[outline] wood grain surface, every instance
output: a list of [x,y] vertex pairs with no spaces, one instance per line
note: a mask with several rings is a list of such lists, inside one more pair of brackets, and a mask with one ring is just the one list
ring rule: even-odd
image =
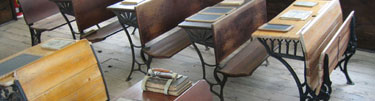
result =
[[[42,100],[63,99],[70,100],[87,99],[95,95],[102,93],[106,94],[104,83],[96,59],[89,43],[87,40],[82,40],[72,45],[68,46],[49,55],[45,56],[40,59],[29,64],[15,71],[16,76],[14,78],[20,81],[22,87],[28,100]],[[102,99],[108,99],[105,95]]]
[[114,13],[107,9],[105,8],[108,6],[117,2],[122,1],[120,0],[72,0],[73,4],[74,15],[75,15],[78,28],[80,32],[82,32],[86,29],[97,24],[109,19],[115,16]]
[[250,1],[238,8],[234,11],[226,16],[222,19],[213,23],[213,32],[215,51],[216,62],[219,63],[226,57],[244,43],[249,40],[252,34],[258,27],[259,26],[266,22],[266,7],[265,0],[254,0]]
[[139,27],[139,32],[142,46],[143,45],[147,44],[146,43],[171,29],[175,27],[186,18],[191,15],[208,6],[211,6],[221,1],[222,0],[180,0],[176,1],[164,0],[151,0],[151,1],[143,3],[135,8],[136,10],[137,20]]

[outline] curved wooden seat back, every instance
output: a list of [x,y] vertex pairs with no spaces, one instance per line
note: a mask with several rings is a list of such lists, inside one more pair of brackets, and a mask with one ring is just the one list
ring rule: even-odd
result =
[[59,11],[58,7],[52,2],[48,0],[19,0],[19,2],[22,8],[25,21],[28,25],[33,24],[33,23],[48,17],[58,13]]
[[106,7],[117,2],[122,1],[120,0],[72,0],[73,4],[73,8],[75,17],[76,17],[76,21],[79,31],[79,32],[83,32],[84,30],[111,18],[115,16],[114,13],[109,10],[106,9]]
[[215,55],[216,63],[219,63],[225,58],[238,48],[244,43],[250,39],[253,32],[261,25],[267,22],[266,0],[251,0],[226,16],[213,24],[213,32],[215,51]]
[[20,84],[23,89],[28,100],[35,101],[65,100],[70,101],[75,100],[79,101],[84,100],[101,100],[99,101],[107,100],[108,98],[106,91],[105,85],[96,57],[88,41],[86,40],[81,40],[81,41],[66,47],[40,59],[33,62],[16,71],[16,76],[15,78],[19,80]]
[[301,42],[304,52],[306,67],[306,79],[307,83],[312,90],[316,90],[317,95],[319,93],[322,82],[323,71],[318,67],[319,62],[319,58],[321,53],[330,40],[336,32],[342,23],[342,14],[340,4],[341,3],[337,0],[333,0],[329,3],[319,11],[317,16],[314,18],[312,20],[306,28],[302,31],[301,32],[301,37],[300,38]]
[[150,0],[150,1],[143,3],[135,8],[136,10],[137,19],[139,30],[140,37],[142,46],[143,45],[147,44],[146,43],[168,31],[175,27],[186,18],[195,13],[208,6],[211,6],[223,0]]
[[[319,63],[321,69],[324,69],[324,64],[328,64],[329,72],[330,74],[337,66],[338,62],[339,62],[348,46],[348,43],[350,39],[350,26],[352,19],[354,15],[354,11],[352,11],[346,19],[342,25],[330,41],[321,54],[320,58]],[[324,61],[326,59],[329,61]]]

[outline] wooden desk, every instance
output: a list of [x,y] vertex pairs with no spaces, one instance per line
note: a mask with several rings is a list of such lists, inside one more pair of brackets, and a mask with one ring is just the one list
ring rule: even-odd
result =
[[[215,77],[218,82],[227,80],[220,80],[216,74],[219,69],[221,69],[220,64],[222,61],[237,49],[251,38],[251,33],[255,31],[259,26],[266,22],[266,4],[265,0],[246,0],[243,4],[239,6],[228,6],[236,9],[229,13],[220,19],[215,21],[211,23],[203,22],[199,22],[185,21],[179,24],[179,27],[182,27],[189,35],[190,40],[199,56],[201,63],[202,63],[203,79],[207,79],[206,78],[205,66],[215,67],[214,74]],[[200,51],[196,45],[196,43],[205,45],[213,48],[215,53],[215,64],[210,64],[205,62],[202,56]],[[214,94],[218,95],[223,101],[222,90],[219,96],[219,92],[214,92]],[[223,86],[226,82],[217,83],[217,84]],[[213,7],[224,7],[221,5],[217,4]],[[215,84],[210,82],[209,82],[211,84]]]
[[[301,100],[312,99],[316,99],[319,93],[311,93],[314,92],[320,92],[321,87],[327,91],[327,89],[330,89],[330,86],[324,86],[322,78],[323,74],[322,70],[316,67],[318,63],[319,57],[321,52],[338,28],[342,23],[342,14],[340,4],[338,0],[332,0],[328,1],[322,0],[305,0],[308,1],[315,1],[319,4],[311,8],[307,7],[300,7],[291,5],[268,23],[283,24],[289,24],[294,25],[294,28],[287,32],[262,31],[260,30],[255,31],[252,36],[262,42],[265,47],[270,55],[275,58],[282,62],[292,75],[297,85],[299,92]],[[304,10],[313,11],[312,15],[305,20],[300,21],[286,20],[280,20],[279,17],[283,14],[292,9],[297,10]],[[287,58],[299,60],[305,62],[305,68],[304,81],[302,84],[292,67],[282,58]],[[300,44],[302,47],[302,52],[298,52]],[[272,43],[271,45],[267,45],[268,42]],[[304,86],[307,89],[303,90]],[[297,0],[302,1],[304,0]]]
[[[142,71],[139,69],[135,69],[133,65],[137,62],[138,66],[145,64],[145,60],[146,60],[144,56],[143,51],[141,52],[141,56],[144,62],[138,62],[135,58],[134,52],[134,48],[140,48],[144,49],[146,48],[150,49],[147,45],[154,43],[151,41],[162,35],[168,36],[167,32],[171,30],[175,27],[185,18],[206,7],[212,5],[221,0],[181,0],[177,1],[163,0],[146,0],[136,5],[122,5],[120,2],[109,6],[106,8],[111,10],[115,13],[119,20],[126,34],[131,45],[132,55],[133,61],[132,66],[132,70],[128,76],[127,80],[129,80],[132,72],[137,70]],[[134,34],[136,28],[140,29],[138,30],[139,34],[141,45],[135,45],[132,40],[130,34]],[[131,33],[126,29],[129,27],[133,27],[135,28]],[[165,37],[157,40],[158,41],[165,39]],[[151,58],[148,59],[151,61]]]
[[121,94],[121,96],[113,99],[116,101],[121,101],[125,99],[141,101],[211,101],[213,100],[212,97],[209,87],[210,87],[205,80],[199,80],[201,81],[197,81],[193,86],[188,89],[183,93],[179,96],[170,96],[159,93],[157,93],[146,91],[144,92],[141,87],[142,81],[140,81],[131,87]]
[[[0,61],[1,64],[0,71],[8,67],[13,67],[12,71],[8,69],[8,73],[1,74],[0,79],[0,100],[10,98],[15,98],[21,100],[39,101],[42,100],[91,100],[89,99],[104,100],[109,99],[105,82],[100,65],[97,61],[96,55],[92,49],[91,44],[86,40],[78,40],[80,41],[69,40],[73,42],[62,49],[52,50],[41,48],[41,44],[30,48],[4,59]],[[33,55],[38,58],[18,60],[19,63],[25,63],[25,65],[18,65],[15,58],[20,58],[17,56],[25,56],[25,54]],[[43,43],[49,42],[55,40],[53,39]],[[10,89],[12,93],[7,93]],[[9,61],[14,61],[10,63]]]

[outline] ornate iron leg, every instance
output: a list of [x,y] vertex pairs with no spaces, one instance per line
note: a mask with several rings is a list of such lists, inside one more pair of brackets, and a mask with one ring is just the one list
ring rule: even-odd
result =
[[306,98],[306,94],[305,96],[306,92],[304,95],[304,91],[303,91],[301,82],[300,82],[298,77],[292,67],[280,56],[274,53],[273,50],[271,50],[268,46],[266,42],[261,39],[258,39],[263,45],[266,49],[268,54],[273,57],[280,61],[288,70],[291,74],[295,81],[299,91],[300,99],[302,101],[304,101]]
[[347,80],[347,84],[351,85],[355,85],[354,84],[351,79],[348,73],[347,69],[347,65],[350,59],[354,54],[350,54],[349,56],[345,55],[345,59],[343,60],[344,62],[344,67],[341,66],[341,64],[339,64],[340,68],[340,70],[344,73]]
[[203,75],[203,77],[201,77],[207,81],[206,77],[205,64],[204,60],[201,53],[199,49],[196,45],[195,42],[192,42],[192,44],[198,55],[200,59],[202,67]]
[[[135,55],[135,49],[133,48],[142,48],[139,46],[134,45],[134,44],[130,35],[129,31],[126,29],[131,26],[126,26],[123,24],[120,25],[123,27],[123,28],[127,36],[130,46],[132,54],[132,63],[131,70],[126,80],[127,81],[131,80],[131,76],[133,72],[133,71],[137,71],[138,70],[142,72],[142,73],[146,73],[147,72],[143,72],[141,69],[141,65],[144,65],[144,63],[141,63],[136,60]],[[143,60],[144,62],[145,60],[144,55],[142,51],[140,52],[142,53],[140,53]],[[139,64],[138,65],[138,69],[133,68],[135,67],[135,63]]]
[[225,75],[224,74],[222,79],[221,81],[217,74],[219,73],[218,70],[218,68],[215,68],[214,72],[214,76],[218,84],[219,86],[220,84],[220,93],[218,93],[214,91],[213,91],[212,87],[214,86],[211,86],[211,92],[218,96],[219,97],[221,101],[224,101],[224,96],[223,91],[227,80],[227,76]]

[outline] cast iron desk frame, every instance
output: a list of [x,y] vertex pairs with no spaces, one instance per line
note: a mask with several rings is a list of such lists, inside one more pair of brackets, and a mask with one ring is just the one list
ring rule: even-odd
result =
[[[308,86],[306,76],[306,63],[304,53],[305,55],[305,51],[301,48],[302,52],[302,55],[297,54],[298,49],[298,45],[302,45],[300,41],[300,40],[289,39],[275,38],[257,38],[263,45],[266,49],[268,54],[271,56],[275,58],[283,64],[288,70],[291,74],[296,83],[297,86],[299,91],[300,99],[301,101],[305,101],[306,99],[311,100],[329,100],[332,90],[331,85],[331,81],[329,76],[329,70],[328,68],[324,68],[323,72],[325,73],[323,74],[328,74],[323,76],[323,83],[322,88],[319,95],[316,95],[314,91]],[[348,48],[346,50],[344,54],[344,58],[339,61],[337,66],[341,68],[340,69],[345,75],[347,80],[347,84],[351,84],[352,85],[354,84],[349,76],[348,72],[347,71],[347,64],[351,57],[355,54],[357,46],[357,38],[354,31],[355,26],[355,18],[353,17],[350,27],[351,31],[350,32],[350,37],[351,37],[348,44]],[[301,82],[294,70],[284,58],[287,58],[302,61],[304,62],[304,81],[302,84]],[[283,50],[282,46],[286,46],[284,51],[281,50]],[[267,43],[267,41],[271,43],[269,46]],[[292,51],[290,53],[290,47],[292,47]],[[305,90],[303,90],[303,87],[305,87]],[[343,67],[342,63],[344,63]]]
[[[137,5],[122,5],[121,2],[118,2],[118,3],[108,6],[107,9],[109,9],[113,12],[115,13],[115,14],[118,18],[118,20],[123,28],[126,34],[130,44],[130,46],[132,53],[132,63],[131,70],[126,80],[127,81],[129,81],[134,70],[135,71],[139,71],[145,74],[147,73],[141,69],[141,65],[146,65],[146,63],[144,61],[146,61],[143,51],[140,51],[140,53],[143,63],[139,62],[135,57],[135,52],[134,48],[138,48],[142,49],[144,47],[137,45],[135,45],[130,35],[134,35],[135,31],[138,27],[138,25],[135,10],[135,6]],[[132,27],[134,28],[132,32],[130,33],[127,28],[130,28],[128,27]],[[134,67],[135,63],[138,65],[138,69],[135,69]],[[150,67],[147,67],[147,71],[149,68]]]

